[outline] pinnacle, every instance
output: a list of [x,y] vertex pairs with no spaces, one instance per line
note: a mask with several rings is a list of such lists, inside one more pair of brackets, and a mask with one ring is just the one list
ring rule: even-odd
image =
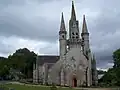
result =
[[62,20],[64,21],[63,11],[62,14]]
[[82,33],[88,33],[87,26],[85,18],[85,15],[83,15],[83,22]]
[[72,1],[72,10],[71,15],[71,19],[76,20],[76,17],[74,5],[74,1]]
[[61,23],[60,27],[60,31],[64,31],[65,30],[65,26],[63,13],[62,11]]
[[93,62],[96,63],[95,56],[93,53]]
[[72,0],[72,5],[74,5],[74,1]]

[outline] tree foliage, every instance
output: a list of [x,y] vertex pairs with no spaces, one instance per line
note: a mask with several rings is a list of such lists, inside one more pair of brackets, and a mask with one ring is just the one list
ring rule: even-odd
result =
[[0,72],[1,70],[0,75],[1,76],[8,74],[8,72],[11,68],[15,70],[17,70],[24,74],[27,78],[32,78],[33,63],[34,63],[36,59],[36,55],[32,50],[32,52],[27,49],[27,48],[24,48],[16,50],[16,52],[11,55],[7,56],[9,57],[4,59],[6,60],[0,60]]
[[8,62],[7,58],[1,57],[0,58],[0,76],[3,77],[4,77],[9,74],[9,71]]
[[107,72],[102,70],[97,70],[98,75],[101,74],[105,74]]
[[120,49],[119,49],[114,52],[113,53],[114,66],[114,68],[120,68]]
[[105,85],[112,86],[120,86],[120,49],[117,49],[117,50],[113,52],[113,59],[114,65],[112,69],[111,67],[99,81],[99,83],[104,83]]

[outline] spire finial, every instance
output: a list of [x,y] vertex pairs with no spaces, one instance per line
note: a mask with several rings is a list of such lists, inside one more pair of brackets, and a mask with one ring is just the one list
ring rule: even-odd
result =
[[76,17],[74,5],[74,1],[72,1],[72,7],[71,18],[72,19],[76,20]]
[[85,18],[85,15],[83,15],[83,22],[82,33],[88,33],[87,26]]
[[62,31],[66,30],[65,27],[64,18],[63,13],[62,11],[61,23],[60,27],[60,31]]
[[63,11],[62,14],[62,20],[64,21]]
[[85,21],[85,13],[83,16],[83,17]]
[[72,0],[72,4],[74,7],[74,1]]

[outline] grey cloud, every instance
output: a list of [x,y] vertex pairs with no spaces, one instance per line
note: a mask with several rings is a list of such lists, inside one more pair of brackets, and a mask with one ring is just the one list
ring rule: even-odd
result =
[[27,0],[0,0],[0,10],[1,10],[10,6],[16,6],[25,5],[25,4]]
[[[44,3],[53,1],[55,0],[35,0],[35,2],[40,3]],[[58,0],[58,1],[59,1],[60,0]]]
[[112,56],[108,54],[110,56],[103,56],[99,57],[98,55],[96,62],[97,62],[97,67],[107,67],[105,66],[109,63],[113,63]]
[[4,44],[2,44],[1,42],[0,47],[1,45],[0,52],[2,52],[2,54],[6,54],[5,55],[12,51],[13,48],[11,46]]
[[[95,27],[94,27],[91,29],[95,32],[93,34],[97,33],[101,33],[100,37],[99,35],[97,36],[98,35],[93,35],[93,38],[96,38],[94,39],[92,39],[96,47],[97,45],[98,47],[98,52],[100,53],[96,53],[97,55],[98,63],[100,66],[100,63],[104,66],[103,64],[106,63],[111,62],[113,61],[112,56],[113,51],[119,48],[120,48],[120,42],[118,40],[120,37],[120,33],[115,33],[118,32],[119,32],[120,26],[119,27],[120,19],[119,20],[120,13],[116,12],[118,13],[114,13],[114,10],[113,12],[109,12],[105,11],[107,12],[102,12],[98,18],[97,18],[95,23]],[[99,51],[100,46],[104,46],[102,45],[106,44],[106,47],[101,51]]]
[[[58,30],[56,22],[52,22],[42,17],[37,17],[38,22],[36,21],[38,23],[28,23],[30,22],[23,19],[26,19],[22,17],[24,17],[24,12],[21,16],[18,14],[17,13],[21,12],[22,9],[27,8],[23,6],[19,6],[16,4],[22,5],[26,3],[26,6],[29,2],[26,0],[4,0],[6,1],[1,1],[1,3],[5,8],[0,11],[0,34],[3,36],[16,36],[25,38],[29,38],[34,40],[35,39],[43,41],[45,40],[46,41],[50,41],[55,42],[57,38],[57,32],[59,29]],[[34,2],[32,0],[30,1]],[[27,14],[28,16],[30,15],[28,14]]]
[[[43,54],[50,55],[59,55],[58,48],[60,47],[57,47],[57,45],[53,43],[54,44],[49,43],[46,47],[42,48],[39,49],[39,52],[43,51],[42,52]],[[55,49],[55,47],[56,47],[56,48]]]
[[0,37],[0,42],[1,40],[0,45],[0,54],[1,52],[3,56],[4,55],[7,57],[8,54],[12,52],[14,52],[12,51],[16,49],[11,45],[5,43],[7,42],[4,41],[4,37]]
[[[35,40],[33,39],[44,41],[44,40],[47,41],[51,41],[55,42],[57,40],[58,32],[56,31],[60,30],[56,27],[59,25],[55,25],[54,23],[54,25],[49,21],[45,19],[40,17],[39,20],[40,20],[39,23],[38,23],[34,26],[24,20],[18,18],[14,16],[9,16],[9,13],[8,16],[2,16],[2,18],[0,20],[1,21],[0,26],[1,30],[0,31],[1,33],[0,34],[6,36],[16,36],[24,38],[29,38]],[[36,26],[39,28],[34,27]]]

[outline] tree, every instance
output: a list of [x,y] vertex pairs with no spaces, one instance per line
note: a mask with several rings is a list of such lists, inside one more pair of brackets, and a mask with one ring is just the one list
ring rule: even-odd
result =
[[117,49],[117,50],[113,52],[113,54],[114,66],[113,66],[116,73],[117,79],[117,86],[119,84],[120,86],[120,49]]
[[107,72],[102,70],[97,70],[98,75],[101,74],[105,74]]
[[114,64],[114,68],[120,68],[120,49],[117,49],[114,53],[113,51],[113,56]]
[[115,70],[112,68],[110,68],[106,74],[105,72],[105,74],[99,81],[99,82],[103,82],[109,86],[112,86],[117,84],[117,78]]
[[117,50],[113,52],[113,57],[114,65],[112,69],[111,67],[99,81],[101,84],[101,82],[109,85],[110,86],[114,86],[112,85],[117,86],[119,86],[120,84],[120,49],[117,49]]
[[0,76],[5,78],[8,74],[9,76],[9,69],[7,65],[4,65],[0,72]]
[[32,52],[27,49],[28,48],[22,48],[24,49],[20,49],[16,50],[16,52],[12,54],[14,55],[9,55],[8,58],[9,62],[8,60],[10,67],[13,67],[11,68],[16,69],[21,70],[19,71],[26,75],[27,78],[32,78],[33,64],[35,62],[36,58],[36,54],[32,51]]
[[28,78],[32,78],[33,66],[33,64],[36,60],[36,56],[37,56],[34,52],[27,49],[27,48],[24,48],[16,50],[16,52],[11,55],[8,56],[8,58],[0,57],[0,77],[5,77],[10,74],[11,70],[13,70],[13,72],[18,73],[23,73],[20,75],[22,75]]
[[1,57],[0,58],[0,77],[1,77],[5,78],[8,74],[9,76],[9,68],[8,64],[7,60],[8,62],[7,58]]

